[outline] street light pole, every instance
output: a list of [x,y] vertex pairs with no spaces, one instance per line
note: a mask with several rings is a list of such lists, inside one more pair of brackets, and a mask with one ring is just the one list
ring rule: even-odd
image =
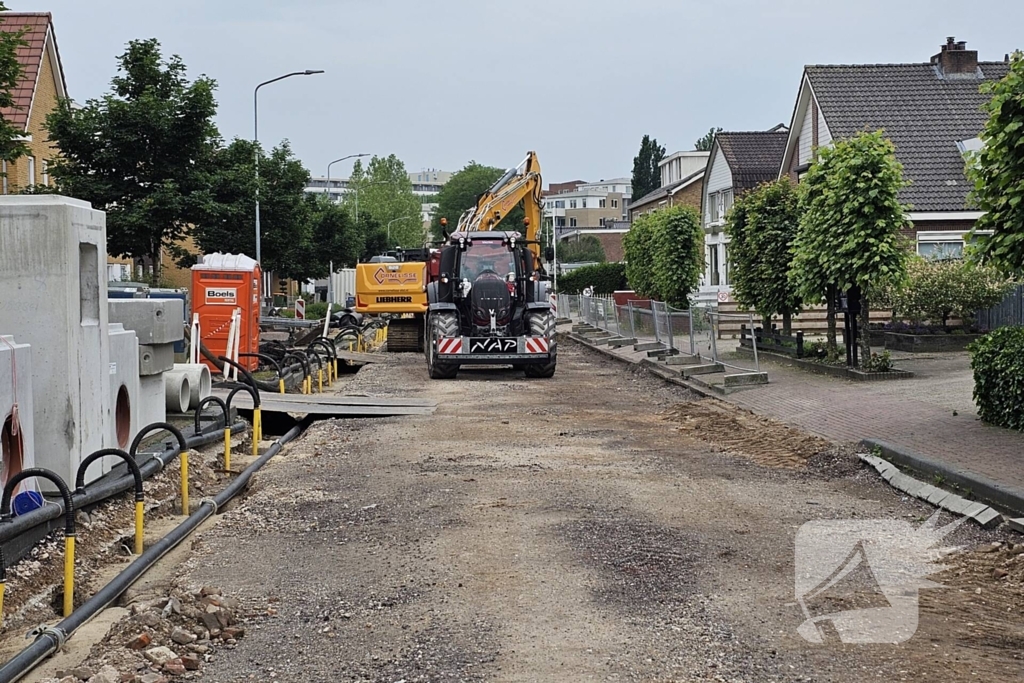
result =
[[323,70],[306,70],[298,72],[293,72],[261,83],[254,89],[254,144],[256,185],[255,192],[255,225],[256,247],[256,261],[261,264],[261,236],[260,213],[259,184],[259,155],[258,120],[258,94],[261,87],[295,76],[306,76],[325,73]]
[[353,158],[357,158],[369,156],[371,155],[367,153],[361,153],[357,154],[352,154],[333,161],[328,164],[327,171],[327,176],[326,180],[327,184],[326,190],[329,199],[329,188],[331,168],[334,164]]
[[387,239],[390,247],[390,229],[392,224],[399,221],[415,218],[412,216],[406,216],[394,219],[387,224]]

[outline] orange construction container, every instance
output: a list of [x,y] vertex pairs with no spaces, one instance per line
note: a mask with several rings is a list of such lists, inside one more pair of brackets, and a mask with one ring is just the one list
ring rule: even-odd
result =
[[[261,272],[259,264],[248,256],[216,253],[202,257],[201,262],[192,267],[192,311],[200,318],[200,335],[204,344],[214,356],[227,356],[227,345],[232,316],[235,309],[241,309],[241,337],[239,343],[239,354],[259,352]],[[248,370],[255,370],[258,366],[258,359],[241,357],[239,363]],[[216,372],[214,363],[201,356],[201,361]]]

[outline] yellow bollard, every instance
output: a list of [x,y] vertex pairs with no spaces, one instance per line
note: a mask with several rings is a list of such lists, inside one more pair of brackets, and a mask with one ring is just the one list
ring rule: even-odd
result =
[[3,607],[4,595],[5,591],[6,583],[5,581],[0,581],[0,626],[2,626]]
[[63,613],[64,617],[70,616],[74,609],[74,572],[75,550],[75,539],[74,535],[66,536],[65,543],[64,587]]
[[230,428],[225,428],[224,433],[224,470],[230,470],[231,460],[231,432]]
[[261,426],[261,408],[254,408],[253,418],[252,441],[252,456],[259,456],[259,446]]
[[258,441],[263,441],[262,418],[262,408],[255,408],[254,413],[256,422],[257,436]]
[[323,370],[321,367],[318,371],[318,393],[323,393]]
[[279,392],[280,394],[284,394],[286,393],[285,382],[283,378],[279,378]]
[[339,368],[339,362],[336,358],[333,362],[333,368],[334,376],[335,380],[337,380],[339,376],[340,369]]
[[189,516],[188,471],[188,451],[183,451],[180,456],[181,464],[181,486],[182,512],[184,516]]
[[140,501],[135,502],[135,554],[140,556],[143,552],[144,536],[144,503]]

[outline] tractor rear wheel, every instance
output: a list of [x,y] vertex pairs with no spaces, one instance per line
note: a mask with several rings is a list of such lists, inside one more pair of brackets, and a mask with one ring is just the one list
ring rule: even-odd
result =
[[555,374],[556,366],[556,356],[557,348],[555,338],[556,319],[554,314],[549,311],[530,313],[528,320],[530,335],[534,337],[543,337],[549,341],[550,361],[544,364],[528,364],[523,367],[526,378],[550,378]]
[[454,379],[459,371],[459,364],[437,362],[436,358],[439,339],[461,336],[457,316],[452,313],[434,313],[428,317],[426,327],[427,338],[425,343],[428,369],[430,379]]

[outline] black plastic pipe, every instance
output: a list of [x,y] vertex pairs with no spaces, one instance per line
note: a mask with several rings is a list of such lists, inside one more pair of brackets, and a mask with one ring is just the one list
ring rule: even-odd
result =
[[126,465],[132,475],[135,488],[135,502],[142,502],[144,498],[144,490],[142,473],[134,457],[121,449],[107,448],[95,452],[86,457],[79,466],[76,477],[76,492],[85,492],[85,478],[88,467],[95,461],[107,456],[114,456],[120,458]]
[[[11,507],[11,498],[16,487],[24,480],[37,477],[46,479],[57,487],[62,498],[65,518],[65,538],[74,538],[76,534],[75,516],[74,505],[70,491],[66,483],[59,475],[45,468],[30,468],[22,471],[13,476],[5,485],[0,500],[0,528],[5,528],[10,525],[13,518],[13,511]],[[0,582],[6,581],[6,562],[0,545]]]
[[195,411],[194,424],[194,432],[199,434],[202,430],[201,423],[203,409],[210,404],[215,404],[219,406],[222,411],[222,417],[223,427],[227,429],[229,411],[225,401],[219,397],[211,395],[201,400]]
[[[79,509],[95,504],[131,489],[134,484],[133,476],[127,475],[116,478],[104,478],[87,485],[84,492],[76,491],[72,496],[74,507]],[[36,527],[64,514],[64,507],[62,503],[52,505],[45,505],[30,512],[16,517],[8,523],[0,524],[0,545]],[[154,454],[139,465],[144,479],[148,479],[161,471],[180,454],[179,446],[175,445],[158,454]],[[185,440],[188,448],[197,448],[223,439],[222,430],[212,433],[196,434]],[[243,422],[238,422],[232,425],[232,432],[245,431],[249,426]]]
[[60,649],[74,632],[119,598],[126,590],[167,553],[179,544],[193,531],[245,488],[255,472],[280,451],[284,445],[301,434],[309,423],[308,418],[293,428],[277,441],[258,459],[242,472],[224,489],[212,499],[204,499],[196,510],[184,521],[147,550],[122,572],[70,615],[55,626],[44,629],[32,643],[0,668],[0,683],[12,683],[21,679],[30,672],[42,661]]

